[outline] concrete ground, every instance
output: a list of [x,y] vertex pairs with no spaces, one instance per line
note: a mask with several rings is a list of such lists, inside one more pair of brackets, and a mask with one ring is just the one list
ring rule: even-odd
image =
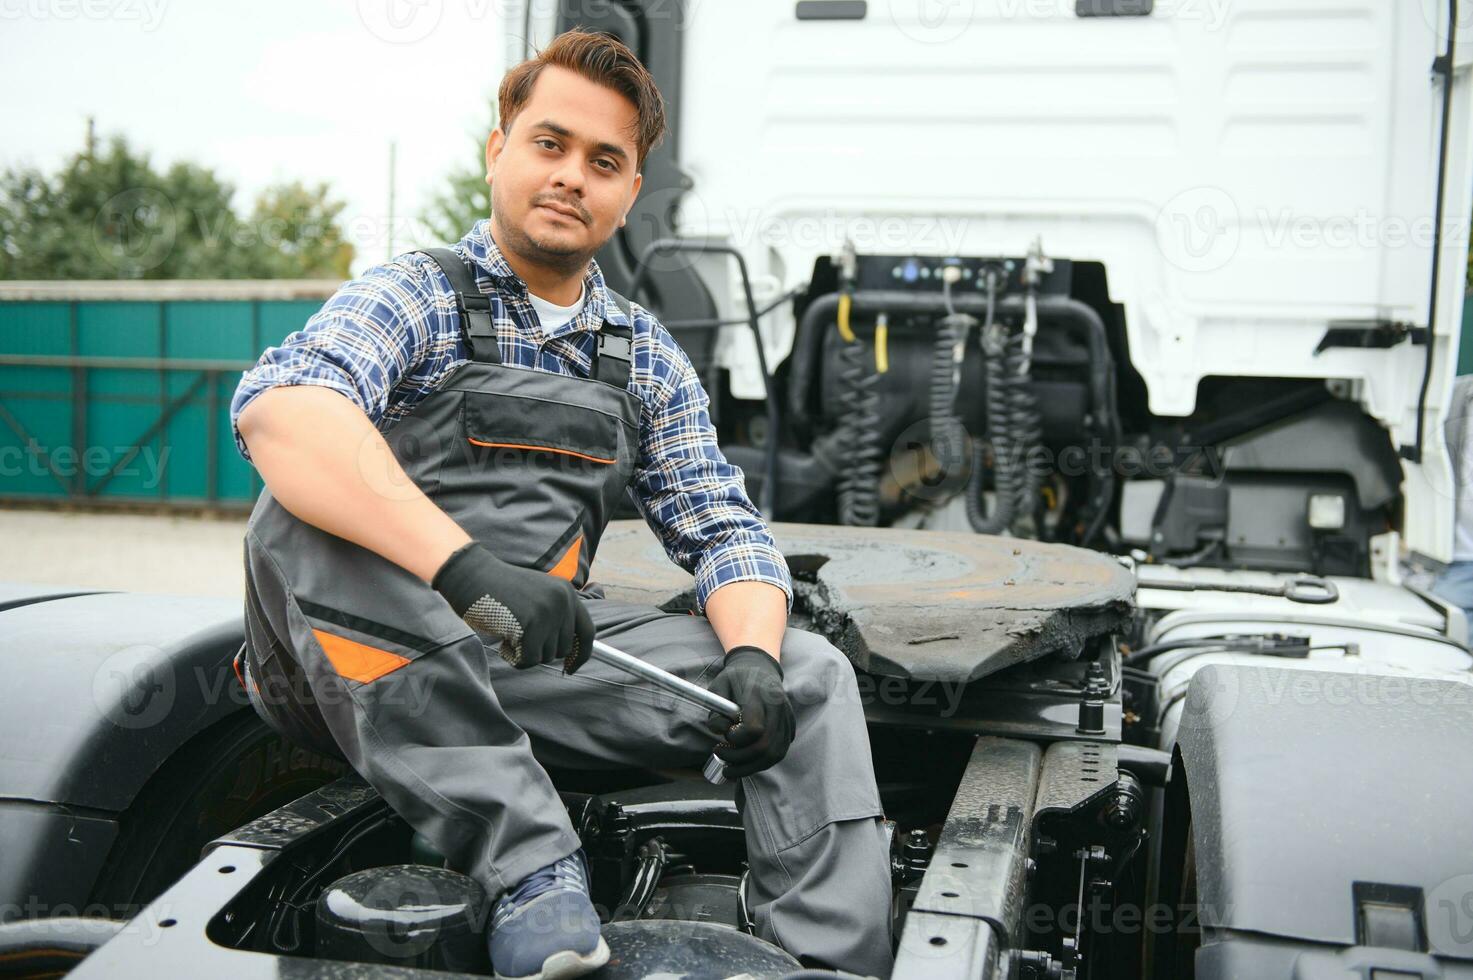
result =
[[66,585],[113,590],[241,598],[244,593],[242,546],[246,518],[65,511],[0,507],[0,581],[33,584]]

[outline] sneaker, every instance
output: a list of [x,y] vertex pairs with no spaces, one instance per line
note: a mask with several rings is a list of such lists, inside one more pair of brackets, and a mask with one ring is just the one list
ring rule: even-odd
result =
[[581,849],[534,872],[505,892],[494,905],[488,949],[497,980],[561,980],[584,975],[606,964],[611,953],[600,932],[600,922],[589,897],[587,860]]

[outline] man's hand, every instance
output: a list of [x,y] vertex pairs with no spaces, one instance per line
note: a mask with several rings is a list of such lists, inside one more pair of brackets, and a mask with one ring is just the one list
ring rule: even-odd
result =
[[729,651],[718,674],[709,686],[710,690],[735,702],[741,711],[741,721],[735,724],[718,712],[711,712],[707,724],[713,734],[726,740],[714,750],[717,757],[727,764],[727,778],[741,778],[766,769],[780,761],[787,753],[795,733],[794,713],[783,687],[783,671],[777,660],[756,646],[738,646]]
[[507,563],[473,540],[454,552],[435,575],[430,585],[447,599],[454,611],[476,630],[501,640],[501,655],[509,664],[521,668],[563,660],[565,673],[573,673],[590,657],[596,628],[569,581]]

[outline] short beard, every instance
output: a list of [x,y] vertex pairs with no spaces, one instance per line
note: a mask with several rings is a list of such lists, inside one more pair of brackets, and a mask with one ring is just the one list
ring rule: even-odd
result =
[[527,262],[563,275],[570,275],[580,272],[588,266],[596,251],[563,251],[548,248],[525,233],[521,228],[510,226],[499,218],[501,211],[493,206],[492,219],[498,232],[499,245]]

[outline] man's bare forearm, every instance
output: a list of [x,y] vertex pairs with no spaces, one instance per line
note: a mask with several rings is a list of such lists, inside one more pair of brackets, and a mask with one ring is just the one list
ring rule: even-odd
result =
[[428,582],[450,554],[472,538],[412,482],[394,457],[386,441],[362,410],[340,393],[321,386],[297,385],[271,388],[251,402],[237,419],[238,428],[268,489],[280,504],[299,519],[375,552]]
[[705,613],[724,649],[729,651],[736,646],[750,645],[758,647],[780,660],[780,650],[787,619],[787,597],[781,588],[765,582],[743,581],[726,584],[712,592],[706,601]]

